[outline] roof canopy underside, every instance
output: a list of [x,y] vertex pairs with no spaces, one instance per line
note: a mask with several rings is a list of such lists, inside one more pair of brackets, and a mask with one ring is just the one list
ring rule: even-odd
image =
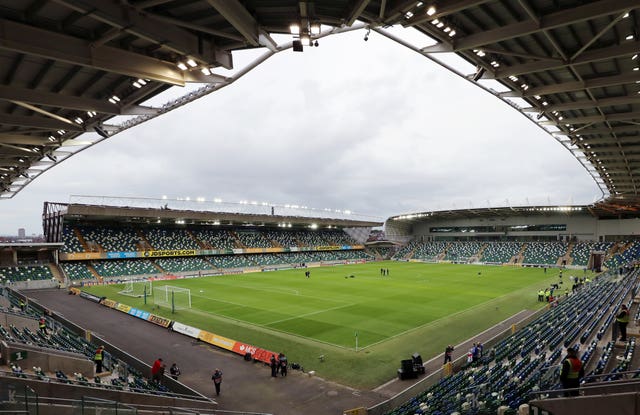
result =
[[[455,53],[476,69],[459,74],[508,103],[551,134],[580,161],[607,197],[621,204],[637,204],[640,182],[640,2],[636,0],[462,0],[440,1],[366,0],[323,1],[209,0],[55,0],[5,0],[0,7],[0,198],[10,198],[49,168],[89,146],[229,84],[271,56],[292,46],[291,42],[278,45],[270,35],[289,34],[292,22],[299,26],[301,34],[295,39],[304,41],[359,27],[361,23],[432,60],[444,53]],[[145,104],[151,98],[171,87],[191,83],[203,84],[201,91],[156,108]],[[264,48],[264,56],[233,76],[216,75],[216,70],[233,68],[232,51],[248,48]],[[396,24],[415,29],[433,40],[425,44],[413,44],[394,38],[386,29]],[[312,30],[320,23],[323,32]]]

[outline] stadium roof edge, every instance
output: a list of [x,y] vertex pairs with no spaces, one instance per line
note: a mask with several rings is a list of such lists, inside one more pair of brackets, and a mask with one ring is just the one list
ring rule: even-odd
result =
[[[46,205],[55,206],[55,211],[64,217],[92,221],[109,221],[131,223],[160,224],[166,225],[172,223],[176,225],[247,226],[297,227],[315,225],[319,228],[332,227],[340,228],[351,227],[371,227],[382,226],[383,222],[379,220],[364,220],[329,217],[307,216],[295,216],[261,213],[232,212],[201,210],[143,207],[94,205],[72,203],[68,204],[53,203],[45,202],[45,211],[49,210]],[[54,213],[50,209],[48,213]]]
[[537,216],[587,214],[600,219],[620,218],[635,218],[640,217],[640,209],[636,200],[626,202],[619,199],[609,199],[589,205],[564,205],[497,207],[458,209],[419,212],[390,216],[386,221],[404,221],[411,222],[435,219],[458,218],[479,218],[521,216]]

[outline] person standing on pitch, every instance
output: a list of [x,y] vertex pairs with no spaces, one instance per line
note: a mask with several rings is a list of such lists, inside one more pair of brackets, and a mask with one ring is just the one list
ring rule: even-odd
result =
[[212,376],[212,379],[214,383],[216,394],[218,397],[220,394],[220,389],[222,381],[222,372],[220,369],[216,368]]

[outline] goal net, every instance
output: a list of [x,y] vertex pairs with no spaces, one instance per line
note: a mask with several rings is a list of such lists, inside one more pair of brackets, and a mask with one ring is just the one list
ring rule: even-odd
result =
[[175,310],[191,308],[191,296],[190,289],[167,285],[153,288],[153,300],[156,305],[169,307],[173,310]]
[[145,295],[150,296],[152,295],[152,284],[151,280],[135,280],[131,278],[126,281],[124,289],[117,293],[124,295],[138,298]]

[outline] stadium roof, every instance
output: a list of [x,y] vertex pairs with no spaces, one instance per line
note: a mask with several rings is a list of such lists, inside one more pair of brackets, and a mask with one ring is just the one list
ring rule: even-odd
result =
[[218,201],[192,200],[184,199],[180,200],[91,196],[72,196],[69,203],[45,202],[43,219],[55,215],[62,214],[66,220],[122,222],[148,224],[181,224],[233,226],[262,226],[292,228],[308,227],[314,228],[374,227],[383,225],[382,218],[361,215],[350,212],[310,208],[301,206],[249,203],[233,203]]
[[[0,198],[11,198],[50,167],[94,144],[230,84],[278,52],[307,46],[324,36],[355,29],[373,30],[457,73],[518,110],[554,137],[583,164],[610,202],[623,206],[640,206],[640,2],[636,0],[422,0],[329,0],[325,1],[209,0],[3,0],[0,9]],[[199,83],[203,87],[158,107],[145,105],[148,100],[172,86]],[[220,68],[233,68],[232,50],[263,48],[264,54],[230,76],[219,76]],[[424,41],[410,41],[393,34],[387,28],[398,24],[424,34]],[[439,57],[454,54],[467,68],[458,69]],[[273,39],[278,34],[287,34],[287,42],[279,44]],[[291,25],[296,25],[299,34],[292,35]]]
[[538,216],[581,215],[588,215],[600,219],[618,219],[637,218],[640,214],[640,206],[634,206],[622,205],[610,200],[588,205],[538,206],[496,207],[476,208],[418,212],[389,217],[388,221],[400,221],[410,223],[432,220],[455,219],[502,218],[519,216],[528,217]]

